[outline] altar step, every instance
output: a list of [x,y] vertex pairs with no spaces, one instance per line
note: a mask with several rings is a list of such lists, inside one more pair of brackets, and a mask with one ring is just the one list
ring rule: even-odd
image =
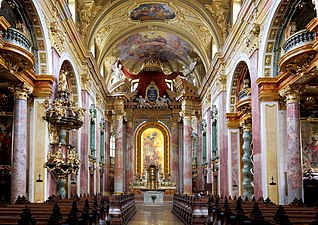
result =
[[128,224],[129,225],[182,225],[181,221],[171,212],[172,206],[172,202],[156,203],[142,203],[136,202],[136,206],[137,210],[136,214],[133,217]]

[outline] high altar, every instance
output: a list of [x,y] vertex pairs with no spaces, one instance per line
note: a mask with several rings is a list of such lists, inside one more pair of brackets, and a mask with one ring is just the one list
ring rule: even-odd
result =
[[130,191],[135,192],[139,190],[141,191],[152,190],[160,190],[164,191],[168,190],[171,192],[175,192],[176,188],[176,182],[172,180],[170,173],[170,138],[169,133],[166,127],[162,124],[158,122],[148,122],[141,126],[138,130],[136,134],[135,140],[136,144],[135,155],[135,170],[136,172],[129,186]]
[[170,175],[166,175],[162,174],[162,172],[160,166],[151,164],[149,167],[144,169],[144,173],[142,175],[136,174],[134,178],[133,182],[130,182],[130,190],[134,192],[134,191],[139,190],[143,191],[146,190],[164,190],[162,191],[168,190],[175,191],[176,187],[176,182],[171,181],[171,179]]

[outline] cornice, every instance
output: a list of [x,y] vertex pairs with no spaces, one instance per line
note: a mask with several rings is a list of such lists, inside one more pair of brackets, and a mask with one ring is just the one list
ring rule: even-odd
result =
[[239,128],[239,118],[237,113],[236,112],[234,113],[226,113],[227,125],[228,128]]
[[266,102],[273,101],[278,101],[280,97],[279,95],[278,86],[278,80],[275,78],[269,78],[261,77],[263,78],[258,78],[256,81],[256,83],[259,87],[259,97],[260,101]]

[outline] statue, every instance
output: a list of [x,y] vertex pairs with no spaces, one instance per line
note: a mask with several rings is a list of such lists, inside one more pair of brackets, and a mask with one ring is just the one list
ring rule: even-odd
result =
[[111,68],[113,72],[112,71],[111,77],[115,78],[114,79],[113,82],[115,82],[121,80],[123,78],[124,74],[122,70],[122,64],[119,64],[119,60],[117,60],[112,66],[111,64]]
[[61,91],[66,91],[68,89],[67,86],[67,81],[66,77],[68,73],[67,71],[61,70],[61,71],[59,75],[59,82],[58,86],[59,85],[58,89]]
[[184,65],[182,66],[183,70],[181,71],[180,72],[184,75],[182,76],[187,76],[191,74],[193,71],[197,63],[197,61],[195,61],[191,63],[190,64],[188,67]]
[[137,96],[137,100],[139,103],[139,107],[142,108],[150,107],[151,109],[151,105],[147,102],[147,100],[140,95],[139,96],[138,98]]
[[166,95],[163,95],[163,97],[159,97],[157,101],[155,106],[158,107],[168,107],[168,103],[172,102],[171,101]]

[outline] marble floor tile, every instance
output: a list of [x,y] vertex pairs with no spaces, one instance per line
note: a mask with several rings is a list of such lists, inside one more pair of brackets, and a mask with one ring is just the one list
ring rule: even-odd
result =
[[172,206],[172,202],[166,203],[158,203],[154,204],[148,203],[136,203],[137,212],[136,213],[133,217],[128,224],[129,225],[182,225],[181,221],[171,212]]

